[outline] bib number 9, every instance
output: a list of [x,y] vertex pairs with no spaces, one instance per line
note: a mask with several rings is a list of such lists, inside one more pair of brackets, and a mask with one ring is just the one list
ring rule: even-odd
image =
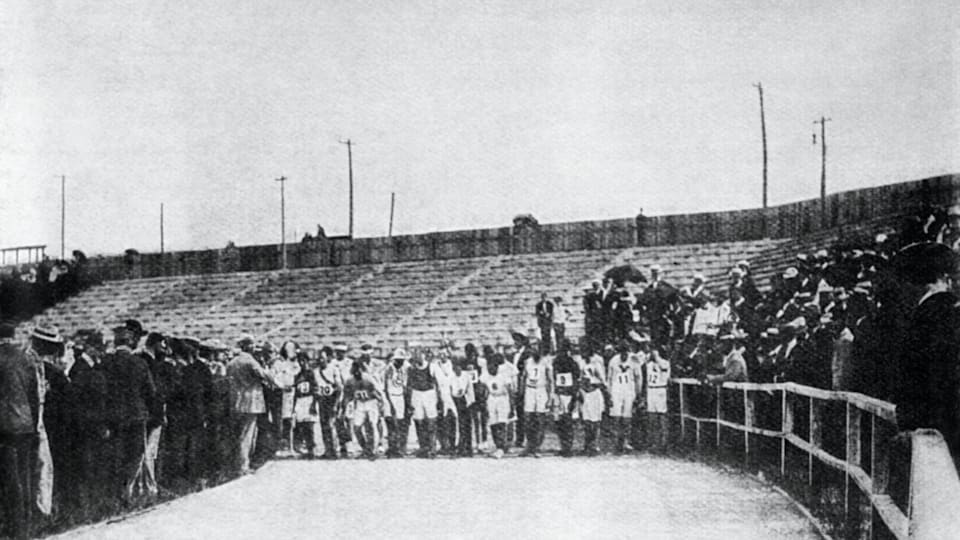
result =
[[557,387],[571,387],[573,384],[572,374],[568,373],[561,373],[557,375]]

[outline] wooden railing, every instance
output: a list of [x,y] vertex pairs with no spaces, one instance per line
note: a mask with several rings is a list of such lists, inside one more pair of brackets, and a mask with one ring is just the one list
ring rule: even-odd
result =
[[[711,446],[721,447],[721,435],[732,433],[735,441],[742,435],[742,442],[736,443],[745,463],[758,459],[756,448],[752,448],[757,436],[779,442],[779,466],[781,478],[785,476],[793,449],[806,456],[806,481],[813,486],[816,467],[824,466],[844,474],[843,518],[861,521],[856,526],[869,537],[892,537],[902,540],[910,538],[909,502],[911,489],[909,483],[910,457],[891,464],[891,450],[896,447],[897,437],[895,408],[892,404],[857,393],[830,391],[789,383],[762,384],[754,383],[725,383],[721,385],[703,385],[697,379],[674,379],[672,383],[679,406],[680,435],[682,440],[692,439],[697,450],[705,449],[705,432],[712,432]],[[834,429],[843,426],[843,458],[835,455],[824,448],[824,426],[826,420]],[[867,512],[851,507],[851,490],[858,490],[871,507]],[[905,494],[896,498],[889,493],[891,470],[897,478],[896,486],[906,486]],[[844,418],[824,417],[827,404],[833,409],[844,408]],[[758,422],[759,413],[767,422]],[[771,418],[780,425],[770,426]],[[764,410],[758,411],[758,401]]]

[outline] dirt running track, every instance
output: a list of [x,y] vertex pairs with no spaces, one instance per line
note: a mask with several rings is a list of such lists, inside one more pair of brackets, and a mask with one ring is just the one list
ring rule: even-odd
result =
[[750,477],[726,473],[702,464],[647,456],[613,458],[527,458],[450,460],[306,461],[281,461],[270,463],[251,476],[177,500],[115,523],[101,524],[75,530],[58,537],[74,539],[212,539],[381,538],[605,538],[762,540],[819,538],[816,530],[786,497]]

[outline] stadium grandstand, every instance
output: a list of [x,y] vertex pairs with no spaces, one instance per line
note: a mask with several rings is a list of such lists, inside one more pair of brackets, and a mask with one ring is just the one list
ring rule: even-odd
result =
[[[823,534],[854,538],[933,538],[957,525],[952,507],[960,492],[951,449],[957,440],[948,423],[905,418],[892,361],[870,361],[905,330],[885,340],[880,299],[907,297],[890,293],[887,271],[913,277],[909,267],[933,264],[925,251],[904,265],[901,254],[913,246],[956,246],[960,177],[948,176],[844,193],[763,210],[543,225],[523,219],[510,228],[382,239],[339,239],[288,246],[229,247],[207,252],[135,254],[87,259],[79,252],[59,272],[85,275],[70,289],[18,313],[17,337],[41,356],[68,352],[70,365],[85,357],[96,372],[117,353],[103,338],[113,330],[117,348],[170,357],[178,382],[166,381],[166,430],[179,434],[163,441],[181,450],[160,450],[156,472],[138,472],[117,498],[129,506],[90,505],[91,491],[56,483],[52,488],[60,516],[44,525],[51,531],[156,500],[157,481],[169,496],[230,479],[239,469],[227,453],[237,418],[229,420],[233,362],[246,356],[259,362],[269,415],[259,415],[261,435],[245,455],[255,467],[275,457],[397,456],[442,454],[463,457],[479,452],[500,458],[515,444],[528,456],[545,451],[569,456],[575,438],[584,454],[648,452],[680,462],[701,461],[765,479],[760,486],[777,485],[799,503],[806,518],[764,531],[799,539],[810,522]],[[575,358],[585,393],[591,361],[599,362],[607,405],[594,433],[585,410],[557,409],[540,418],[535,405],[501,432],[491,417],[465,406],[451,421],[441,410],[436,424],[413,415],[417,436],[409,432],[411,409],[352,431],[342,412],[301,417],[292,409],[305,373],[332,365],[344,382],[344,396],[367,369],[389,399],[394,367],[409,359],[410,371],[419,365],[453,366],[449,381],[474,368],[496,378],[495,359],[514,365],[528,395],[540,390],[530,375],[542,358],[561,371],[564,358]],[[59,445],[84,438],[70,433],[68,405],[79,396],[48,369],[50,450],[54,463],[82,463]],[[614,366],[636,361],[644,401],[633,418],[614,415],[618,395]],[[665,383],[662,409],[652,406],[658,387],[650,386],[662,369],[673,377]],[[37,285],[29,266],[19,265],[3,279]],[[187,383],[192,365],[203,365],[205,388]],[[842,361],[853,337],[870,345]],[[74,481],[109,484],[100,472]],[[193,413],[207,418],[201,428],[188,420]],[[202,459],[189,450],[202,437]],[[471,392],[474,401],[495,385]],[[151,366],[158,386],[165,375]],[[110,457],[123,470],[124,456]]]

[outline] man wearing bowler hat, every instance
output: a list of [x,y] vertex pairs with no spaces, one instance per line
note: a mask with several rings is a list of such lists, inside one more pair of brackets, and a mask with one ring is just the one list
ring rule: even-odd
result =
[[108,386],[107,407],[111,436],[111,453],[114,465],[114,488],[128,505],[132,503],[135,495],[136,482],[145,457],[146,439],[146,424],[156,396],[156,387],[146,362],[143,358],[133,354],[133,350],[142,333],[142,326],[136,320],[128,320],[124,325],[113,328],[115,351],[104,358],[103,367]]

